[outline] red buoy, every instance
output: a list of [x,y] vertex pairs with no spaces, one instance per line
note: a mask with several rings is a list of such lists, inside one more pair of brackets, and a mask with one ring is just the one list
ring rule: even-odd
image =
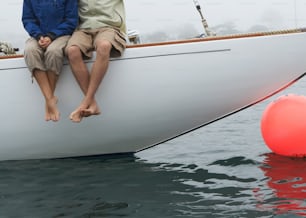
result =
[[264,140],[268,147],[275,153],[280,155],[296,157],[306,157],[306,97],[301,95],[290,94],[288,95],[282,96],[268,105],[263,114],[261,121],[261,132]]

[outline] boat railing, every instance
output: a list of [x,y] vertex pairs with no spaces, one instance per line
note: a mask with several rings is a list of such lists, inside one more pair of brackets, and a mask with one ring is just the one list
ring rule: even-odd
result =
[[215,35],[197,38],[193,38],[180,40],[176,40],[160,42],[145,43],[137,44],[131,44],[126,47],[128,48],[132,48],[145,47],[156,46],[173,44],[177,44],[190,43],[208,41],[221,40],[234,39],[241,38],[256,37],[274,35],[282,35],[286,34],[299,33],[306,32],[306,28],[297,28],[295,29],[280,30],[270,31],[259,32],[243,33],[238,34],[220,35]]

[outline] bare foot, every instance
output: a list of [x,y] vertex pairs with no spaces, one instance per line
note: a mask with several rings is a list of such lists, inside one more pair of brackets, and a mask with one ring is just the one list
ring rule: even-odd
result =
[[54,96],[54,97],[46,101],[46,110],[45,119],[46,121],[50,121],[51,120],[55,122],[58,121],[60,117],[60,113],[57,107],[57,103],[58,101],[57,97]]
[[77,123],[81,122],[82,118],[84,117],[83,112],[84,109],[80,107],[78,108],[71,113],[69,117],[72,122],[76,122]]
[[101,113],[99,108],[96,102],[97,101],[93,101],[92,103],[88,105],[86,104],[82,104],[74,111],[70,114],[70,120],[74,121],[72,122],[77,122],[77,123],[81,122],[82,118],[91,116],[92,115],[99,115]]
[[88,108],[81,110],[83,111],[83,115],[84,117],[88,117],[92,115],[97,115],[101,114],[100,110],[95,100],[94,102],[87,107]]

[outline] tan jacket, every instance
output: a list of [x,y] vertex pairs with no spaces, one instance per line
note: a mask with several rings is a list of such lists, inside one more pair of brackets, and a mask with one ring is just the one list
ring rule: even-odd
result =
[[125,9],[123,0],[79,0],[79,29],[94,29],[104,27],[114,27],[118,29],[125,34],[126,32],[126,26]]

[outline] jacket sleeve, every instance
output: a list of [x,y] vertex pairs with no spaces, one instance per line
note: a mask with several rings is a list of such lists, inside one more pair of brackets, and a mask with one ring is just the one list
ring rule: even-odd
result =
[[65,14],[64,18],[56,28],[52,29],[48,35],[51,36],[52,40],[54,40],[54,39],[64,35],[71,35],[76,28],[78,24],[78,0],[68,0],[66,1],[65,10]]
[[31,37],[35,37],[33,38],[39,39],[39,37],[43,35],[41,30],[38,24],[38,21],[33,11],[33,8],[30,0],[24,0],[23,3],[22,22],[25,29]]

